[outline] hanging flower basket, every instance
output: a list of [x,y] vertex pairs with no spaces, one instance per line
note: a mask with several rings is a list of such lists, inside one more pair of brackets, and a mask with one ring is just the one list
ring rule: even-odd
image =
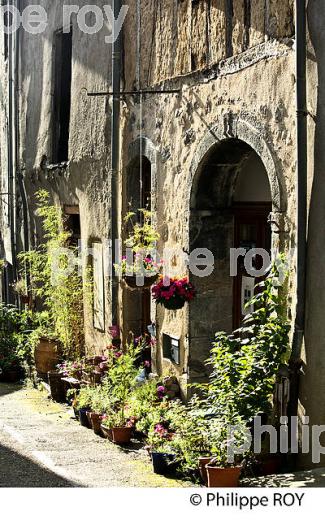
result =
[[128,288],[133,289],[141,290],[142,289],[151,287],[158,279],[159,276],[160,275],[156,274],[151,276],[146,276],[141,279],[139,279],[136,275],[132,276],[124,276],[123,279]]
[[195,296],[196,292],[194,286],[189,281],[188,277],[178,278],[172,278],[168,279],[161,277],[159,281],[152,289],[153,298],[155,299],[157,303],[162,305],[169,310],[178,310],[184,307],[185,303],[191,301]]
[[186,302],[185,301],[185,300],[179,297],[175,296],[174,296],[169,300],[165,300],[163,304],[166,309],[171,310],[179,310],[183,308]]
[[116,272],[122,275],[122,280],[127,287],[134,290],[139,290],[151,287],[158,279],[161,266],[161,262],[157,262],[146,252],[142,251],[141,253],[134,253],[133,262],[131,265],[127,263],[127,259],[124,255],[120,264],[115,265]]

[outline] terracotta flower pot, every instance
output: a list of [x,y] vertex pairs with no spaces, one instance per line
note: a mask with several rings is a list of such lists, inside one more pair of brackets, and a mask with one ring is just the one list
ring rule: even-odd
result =
[[101,424],[100,427],[103,434],[105,438],[106,438],[111,441],[113,440],[112,433],[112,429],[108,427]]
[[120,427],[116,428],[112,428],[112,438],[113,442],[117,444],[122,445],[130,443],[132,435],[133,429],[132,427]]
[[93,430],[95,434],[99,435],[102,433],[101,428],[101,423],[100,414],[92,412],[90,414],[90,420],[92,427]]
[[207,486],[208,481],[208,477],[207,472],[206,465],[210,463],[212,459],[211,455],[210,457],[200,457],[198,460],[198,464],[200,475],[202,479],[202,480]]
[[208,478],[208,487],[238,487],[240,475],[242,468],[241,466],[232,467],[228,467],[224,468],[212,466],[208,464],[206,467]]

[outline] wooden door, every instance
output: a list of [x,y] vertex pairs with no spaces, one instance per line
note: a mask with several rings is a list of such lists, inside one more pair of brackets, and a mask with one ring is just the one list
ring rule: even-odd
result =
[[[268,216],[272,210],[271,203],[239,203],[234,205],[234,248],[244,248],[247,252],[253,249],[264,249],[270,256],[271,250],[271,228],[268,222]],[[234,279],[233,290],[233,326],[235,330],[240,326],[245,315],[249,313],[251,309],[244,309],[245,305],[254,294],[254,286],[263,280],[263,277],[255,279],[246,270],[244,263],[244,256],[239,256],[237,263],[237,275]],[[253,259],[253,266],[257,271],[263,267],[263,260],[261,256],[257,255]]]

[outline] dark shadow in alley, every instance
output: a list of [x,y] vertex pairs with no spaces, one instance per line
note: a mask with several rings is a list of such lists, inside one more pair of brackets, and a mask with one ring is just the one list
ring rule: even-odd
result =
[[39,465],[34,461],[0,444],[0,488],[9,488],[13,487],[22,488],[32,488],[36,487],[47,488],[72,487],[84,487],[79,484],[61,477],[53,472]]
[[0,382],[0,398],[3,396],[13,393],[14,393],[22,389],[23,388],[23,384],[16,384]]

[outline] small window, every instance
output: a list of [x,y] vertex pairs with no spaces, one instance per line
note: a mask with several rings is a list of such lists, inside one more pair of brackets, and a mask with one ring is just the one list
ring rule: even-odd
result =
[[[10,21],[9,14],[6,8],[7,3],[3,0],[1,3],[1,5],[3,9],[3,21],[2,21],[4,29],[10,25]],[[4,56],[5,62],[8,58],[9,46],[9,41],[8,34],[5,33],[5,31],[3,32],[4,36],[3,44],[4,46]]]
[[70,121],[71,99],[72,60],[72,29],[68,34],[61,31],[55,34],[54,45],[54,58],[55,62],[54,73],[54,87],[53,110],[53,140],[52,161],[54,164],[68,161],[69,155],[69,137]]
[[102,332],[106,331],[105,330],[105,300],[104,277],[104,268],[103,247],[102,243],[98,242],[94,242],[92,245],[93,253],[93,322],[94,328]]
[[81,236],[81,226],[80,221],[79,206],[66,205],[64,208],[65,220],[65,226],[66,230],[70,232],[71,236],[69,242],[70,245],[74,247],[78,247]]
[[163,334],[163,355],[165,359],[169,359],[170,360],[174,363],[178,365],[180,365],[180,338],[168,335],[169,334]]

